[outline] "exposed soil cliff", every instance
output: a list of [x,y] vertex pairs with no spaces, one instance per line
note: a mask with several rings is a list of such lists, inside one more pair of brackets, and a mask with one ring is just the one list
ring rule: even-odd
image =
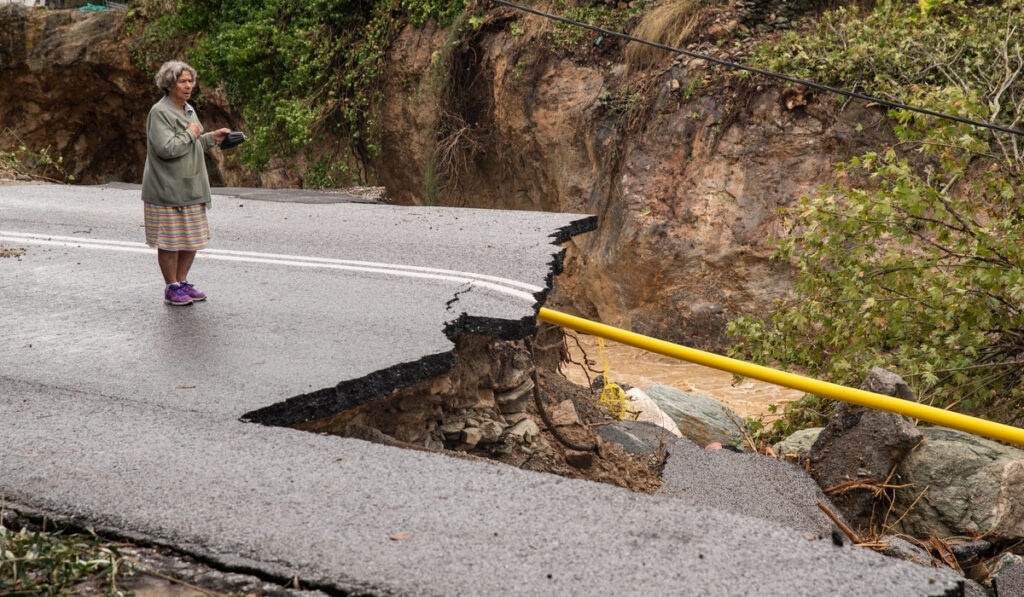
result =
[[[385,130],[375,179],[396,202],[583,212],[599,215],[600,229],[574,240],[552,304],[643,333],[704,348],[722,349],[725,321],[741,313],[762,312],[788,293],[790,271],[770,258],[770,237],[782,233],[778,209],[793,204],[829,180],[833,164],[878,143],[886,132],[881,111],[787,90],[766,81],[746,80],[697,60],[665,58],[664,67],[627,72],[622,43],[610,39],[570,51],[552,48],[552,23],[499,8],[476,30],[446,54],[449,30],[406,27],[390,51],[381,110]],[[0,117],[5,126],[0,147],[50,148],[79,182],[140,181],[144,157],[144,116],[159,94],[149,77],[132,63],[120,12],[45,11],[0,6]],[[214,184],[301,185],[301,164],[281,164],[247,179],[231,155],[214,151],[210,160]],[[205,123],[245,129],[222,95],[206,87],[198,107]],[[731,40],[739,17],[725,10],[703,29],[702,48],[715,52],[715,37]],[[743,52],[731,42],[723,47]]]
[[[425,163],[442,175],[437,196],[441,204],[586,212],[600,216],[600,230],[574,240],[556,302],[600,320],[669,340],[716,349],[724,344],[724,322],[741,313],[762,312],[788,293],[789,269],[769,259],[771,236],[782,234],[778,210],[814,192],[830,178],[834,163],[856,154],[886,135],[883,112],[757,81],[751,82],[695,59],[666,57],[666,67],[628,75],[621,45],[612,40],[573,55],[551,49],[551,23],[497,10],[475,36],[456,47],[448,69],[457,92],[437,102],[433,53],[444,44],[446,32],[427,29],[406,29],[392,52],[384,110],[387,124],[380,180],[399,202],[421,202],[430,183]],[[724,14],[706,28],[705,46],[714,53],[714,33],[729,37],[738,20]],[[508,24],[519,21],[525,33],[516,36]]]

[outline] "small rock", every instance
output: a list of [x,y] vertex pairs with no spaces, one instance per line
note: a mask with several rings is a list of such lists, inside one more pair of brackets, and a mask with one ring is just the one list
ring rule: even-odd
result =
[[661,427],[648,422],[626,420],[596,427],[595,430],[603,441],[620,444],[628,453],[638,454],[651,452],[665,447],[679,441],[679,438]]
[[534,386],[532,379],[528,379],[511,390],[506,391],[495,394],[494,399],[501,413],[505,414],[524,412],[527,403],[531,397]]
[[493,443],[497,441],[502,434],[505,428],[501,423],[493,420],[489,420],[484,422],[479,426],[482,434],[481,441],[484,443]]
[[450,421],[441,425],[438,429],[439,432],[445,436],[453,439],[458,436],[465,427],[465,423],[462,421]]
[[524,420],[525,419],[529,419],[530,417],[527,413],[523,412],[519,412],[513,413],[504,414],[503,417],[508,425],[514,425]]
[[928,552],[923,548],[907,540],[897,536],[885,537],[889,545],[881,552],[887,556],[892,557],[917,563],[921,565],[930,565],[932,560]]
[[793,462],[800,463],[806,460],[812,446],[821,432],[822,427],[814,427],[797,431],[774,445],[773,448],[774,453],[781,459]]
[[471,449],[477,446],[483,437],[481,429],[474,427],[467,427],[461,431],[461,438],[464,445],[467,449]]
[[951,544],[950,548],[956,558],[959,565],[964,569],[979,562],[994,546],[991,542],[984,540],[979,540],[966,543]]
[[559,426],[579,424],[580,420],[577,413],[574,405],[571,400],[564,400],[548,410],[548,414],[554,426]]
[[540,429],[534,421],[528,418],[526,418],[505,429],[505,436],[514,437],[527,440],[536,437],[540,434]]

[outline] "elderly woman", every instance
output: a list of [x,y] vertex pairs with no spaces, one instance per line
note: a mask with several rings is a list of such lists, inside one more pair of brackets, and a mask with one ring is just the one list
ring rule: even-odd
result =
[[211,202],[211,192],[203,153],[218,144],[231,132],[226,127],[205,133],[193,107],[188,103],[196,84],[196,70],[184,62],[170,60],[161,66],[155,78],[156,84],[165,94],[150,110],[147,121],[147,156],[143,175],[142,194],[145,210],[145,231],[147,244],[157,249],[158,262],[165,284],[164,297],[166,304],[182,306],[206,299],[206,295],[188,282],[187,277],[197,251],[206,247],[210,236],[206,211]]

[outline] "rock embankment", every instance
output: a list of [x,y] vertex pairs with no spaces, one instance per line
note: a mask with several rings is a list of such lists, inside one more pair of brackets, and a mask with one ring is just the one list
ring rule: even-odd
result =
[[[1015,552],[1024,537],[1024,450],[955,430],[936,427],[914,427],[906,417],[843,404],[836,408],[826,427],[802,430],[773,447],[780,456],[807,468],[848,519],[867,537],[882,537],[888,554],[913,560],[949,566],[988,586],[1000,586],[999,595],[1024,594],[1024,559]],[[864,383],[863,388],[909,400],[915,399],[902,379],[890,372],[875,368]],[[912,538],[912,544],[895,537]]]

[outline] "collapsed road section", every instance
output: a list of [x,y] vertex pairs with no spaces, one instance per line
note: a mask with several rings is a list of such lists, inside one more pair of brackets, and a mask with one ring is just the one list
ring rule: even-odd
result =
[[[482,320],[524,322],[536,311],[533,301],[509,301],[491,296],[483,283],[471,289],[438,277],[469,271],[545,288],[552,273],[552,234],[585,216],[415,208],[367,204],[293,204],[217,196],[210,216],[215,246],[191,271],[210,299],[181,309],[164,306],[155,258],[141,243],[141,203],[132,189],[26,185],[0,188],[0,244],[14,249],[0,263],[0,496],[84,527],[192,554],[223,569],[242,570],[339,595],[746,595],[950,596],[964,593],[959,577],[735,514],[680,505],[678,500],[515,468],[280,427],[245,423],[238,417],[276,403],[453,350],[444,325],[454,321],[449,303],[458,294],[459,310]],[[388,275],[387,268],[421,275]]]
[[[575,236],[596,229],[597,219],[591,216],[574,216],[547,236],[549,251],[545,254],[542,242],[534,254],[523,251],[524,245],[517,246],[521,268],[531,268],[539,275],[534,278],[544,286],[491,275],[477,274],[447,269],[414,267],[386,270],[393,275],[417,277],[423,275],[435,276],[453,285],[453,297],[446,302],[446,319],[440,329],[453,344],[449,351],[426,355],[416,361],[399,363],[356,379],[344,380],[333,386],[310,392],[246,413],[241,420],[269,425],[293,426],[332,416],[449,372],[457,363],[455,344],[458,338],[468,335],[504,340],[521,340],[536,333],[536,313],[550,292],[554,277],[562,272],[565,250],[558,247]],[[493,241],[488,241],[486,247],[494,250]],[[380,342],[389,343],[390,338],[380,338]],[[478,215],[486,213],[482,210],[473,210]]]

